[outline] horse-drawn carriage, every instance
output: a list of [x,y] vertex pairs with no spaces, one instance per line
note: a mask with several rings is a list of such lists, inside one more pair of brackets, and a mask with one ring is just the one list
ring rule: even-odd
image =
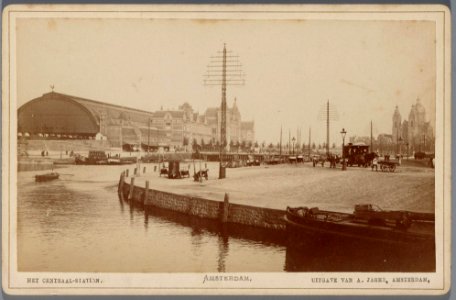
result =
[[360,167],[367,167],[371,165],[373,160],[377,155],[377,154],[373,152],[369,152],[369,146],[362,143],[356,143],[354,144],[350,143],[343,148],[344,156],[346,160],[347,165],[350,166],[356,165]]
[[181,165],[179,161],[169,161],[167,167],[164,162],[162,164],[159,175],[160,177],[163,175],[167,176],[170,179],[180,179],[186,177],[190,177],[190,166],[186,167]]
[[203,169],[199,170],[200,171],[194,173],[193,178],[194,176],[194,181],[202,181],[202,180],[204,177],[207,181],[208,179],[208,175],[209,169]]
[[398,163],[399,162],[387,160],[383,160],[378,162],[380,169],[383,172],[387,171],[392,172],[394,172]]

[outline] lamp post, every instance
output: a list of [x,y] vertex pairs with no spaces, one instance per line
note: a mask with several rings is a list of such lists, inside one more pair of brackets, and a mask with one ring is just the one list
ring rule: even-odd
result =
[[398,144],[399,142],[399,154],[398,152],[399,156],[401,156],[401,149],[402,141],[403,141],[402,137],[399,137]]
[[345,140],[346,133],[347,133],[344,128],[343,128],[341,132],[340,132],[342,136],[343,141],[342,148],[342,169],[343,171],[346,170],[346,165],[344,152]]
[[295,137],[293,137],[292,140],[292,145],[293,143],[292,150],[292,154],[294,157],[294,151]]
[[147,153],[149,153],[150,143],[150,128],[151,120],[149,117],[148,122],[148,138],[147,149]]
[[409,144],[407,141],[406,144],[405,144],[407,148],[407,161],[409,158]]

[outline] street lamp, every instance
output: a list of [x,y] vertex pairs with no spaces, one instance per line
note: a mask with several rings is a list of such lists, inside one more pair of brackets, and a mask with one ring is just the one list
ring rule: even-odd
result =
[[149,153],[150,143],[150,133],[151,127],[150,129],[151,120],[149,117],[148,122],[148,136],[147,149],[147,153]]
[[406,144],[405,144],[407,148],[407,161],[409,158],[409,144],[407,141]]
[[294,157],[294,149],[295,137],[293,137],[292,140],[293,145],[292,148],[292,154]]
[[343,171],[346,170],[345,156],[344,154],[345,138],[347,132],[346,132],[344,128],[343,128],[341,132],[340,132],[342,136],[343,140],[342,151],[342,169]]
[[402,137],[399,137],[398,141],[399,147],[399,153],[398,153],[400,157],[401,153],[401,146],[403,141]]

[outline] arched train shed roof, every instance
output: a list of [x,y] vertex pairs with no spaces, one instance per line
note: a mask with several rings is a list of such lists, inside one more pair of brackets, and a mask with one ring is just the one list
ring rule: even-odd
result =
[[123,122],[125,123],[132,122],[147,125],[149,119],[153,117],[153,113],[136,109],[101,102],[59,93],[51,92],[27,102],[18,109],[18,132],[38,133],[88,135],[94,135],[100,131],[100,121],[107,125],[119,125]]

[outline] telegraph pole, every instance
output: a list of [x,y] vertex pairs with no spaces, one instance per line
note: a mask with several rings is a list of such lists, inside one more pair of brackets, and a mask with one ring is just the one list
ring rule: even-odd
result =
[[372,125],[372,121],[371,119],[370,126],[370,144],[371,152],[374,152],[373,145],[373,136]]
[[309,158],[311,154],[311,127],[309,127],[309,139],[308,143],[309,147],[308,145],[309,149]]
[[209,86],[221,86],[222,97],[221,98],[221,114],[219,158],[220,162],[219,169],[219,179],[225,178],[225,168],[223,165],[223,155],[226,150],[227,140],[226,132],[227,128],[226,115],[227,111],[226,96],[227,85],[244,85],[245,81],[241,63],[239,61],[239,56],[233,55],[226,48],[226,44],[224,44],[223,50],[215,56],[211,56],[211,60],[207,67],[206,75],[204,77],[204,85]]
[[330,134],[330,120],[334,121],[338,120],[338,114],[336,109],[333,105],[330,106],[329,99],[325,104],[320,110],[319,115],[319,120],[325,120],[326,124],[326,154],[329,155]]
[[329,99],[327,102],[327,109],[326,107],[327,114],[327,118],[326,116],[327,122],[326,120],[327,126],[327,130],[326,147],[326,154],[329,155]]
[[279,154],[281,157],[282,153],[282,126],[281,124],[280,137],[280,143]]

